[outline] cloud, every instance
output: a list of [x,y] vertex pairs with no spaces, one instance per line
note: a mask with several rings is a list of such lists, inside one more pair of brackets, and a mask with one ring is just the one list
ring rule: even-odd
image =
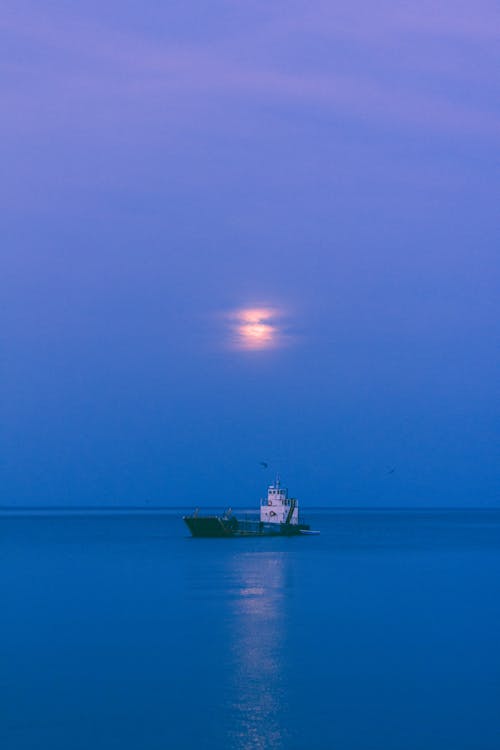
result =
[[[40,13],[38,5],[27,5],[24,13],[13,6],[0,14],[0,28],[7,41],[0,70],[4,83],[2,126],[12,132],[66,129],[73,119],[81,127],[111,129],[152,117],[171,131],[184,126],[225,128],[230,119],[229,113],[242,106],[279,110],[285,106],[316,107],[327,115],[396,130],[409,129],[466,137],[498,138],[499,118],[487,95],[492,84],[484,67],[479,71],[486,94],[480,97],[481,80],[472,97],[468,87],[447,84],[450,67],[441,48],[426,56],[424,41],[436,35],[443,39],[451,59],[461,59],[465,81],[470,74],[469,58],[454,47],[453,37],[486,43],[495,38],[492,4],[484,3],[474,15],[466,4],[427,5],[419,11],[386,3],[337,4],[296,4],[286,15],[269,14],[265,24],[239,28],[213,44],[211,37],[181,42],[171,41],[176,35],[152,38],[128,28],[119,29],[55,11]],[[391,53],[386,59],[383,52],[394,52],[394,42],[412,35],[417,41],[401,49],[400,66]],[[330,40],[324,56],[313,63],[314,38]],[[338,39],[348,46],[344,56],[338,57]],[[460,81],[461,65],[450,65]]]

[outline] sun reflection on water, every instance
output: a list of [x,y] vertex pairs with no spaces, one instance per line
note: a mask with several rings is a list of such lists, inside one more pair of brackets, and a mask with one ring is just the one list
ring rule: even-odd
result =
[[233,666],[232,715],[231,744],[241,750],[281,750],[286,747],[285,731],[281,718],[285,713],[286,705],[285,684],[283,670],[286,631],[284,609],[284,559],[279,553],[265,554],[248,553],[236,556],[233,572],[235,579],[236,595],[233,601],[233,633],[231,646]]

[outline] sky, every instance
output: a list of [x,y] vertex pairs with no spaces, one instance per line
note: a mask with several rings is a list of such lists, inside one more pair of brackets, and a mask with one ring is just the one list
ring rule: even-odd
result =
[[500,9],[490,0],[405,3],[382,0],[209,2],[53,1],[3,0],[0,13],[0,506],[256,506],[276,471],[304,506],[499,506],[499,281]]

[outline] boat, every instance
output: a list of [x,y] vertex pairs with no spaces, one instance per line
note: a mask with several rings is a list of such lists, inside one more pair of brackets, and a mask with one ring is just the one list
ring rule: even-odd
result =
[[193,537],[219,537],[223,538],[265,536],[296,536],[306,533],[311,533],[310,525],[299,522],[299,504],[297,499],[289,497],[287,488],[281,486],[280,479],[278,475],[275,482],[268,487],[267,497],[261,500],[259,519],[238,518],[230,508],[221,515],[204,515],[199,513],[198,509],[183,518]]

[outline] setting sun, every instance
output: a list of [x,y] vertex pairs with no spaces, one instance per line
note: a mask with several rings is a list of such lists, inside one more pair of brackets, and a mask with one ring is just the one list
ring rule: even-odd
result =
[[232,344],[234,348],[246,350],[257,350],[270,349],[278,345],[280,341],[280,329],[277,322],[278,312],[275,308],[244,308],[236,311],[229,316],[232,321]]

